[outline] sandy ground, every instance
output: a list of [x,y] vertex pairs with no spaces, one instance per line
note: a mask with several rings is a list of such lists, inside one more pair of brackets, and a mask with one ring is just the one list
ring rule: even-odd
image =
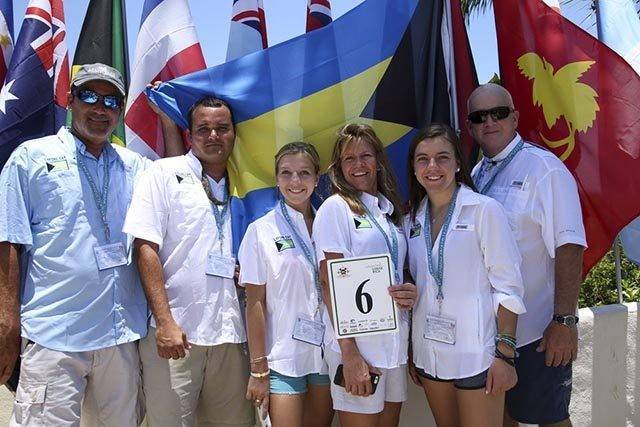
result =
[[8,426],[12,408],[13,397],[6,387],[0,385],[0,426]]

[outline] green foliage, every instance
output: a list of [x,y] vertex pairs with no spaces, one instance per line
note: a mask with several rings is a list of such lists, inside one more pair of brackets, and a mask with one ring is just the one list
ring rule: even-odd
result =
[[[618,302],[617,298],[615,266],[613,252],[609,251],[605,257],[592,269],[583,283],[579,298],[579,307],[590,307],[599,305],[614,304]],[[640,297],[640,268],[630,261],[622,254],[621,258],[622,284],[623,297],[625,302],[639,301]]]

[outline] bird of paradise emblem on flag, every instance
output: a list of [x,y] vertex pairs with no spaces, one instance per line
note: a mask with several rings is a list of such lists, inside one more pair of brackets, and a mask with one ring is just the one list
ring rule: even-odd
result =
[[516,64],[524,76],[533,81],[532,90],[532,97],[535,106],[541,107],[547,128],[551,129],[555,126],[558,120],[563,119],[568,130],[568,136],[558,139],[549,139],[540,131],[540,137],[548,147],[555,148],[566,147],[559,156],[562,161],[566,160],[572,153],[575,147],[577,132],[586,133],[593,125],[596,118],[596,114],[600,109],[596,99],[598,94],[592,87],[579,81],[583,74],[589,70],[595,63],[595,61],[580,61],[568,63],[556,71],[551,63],[536,53],[532,52],[521,55]]

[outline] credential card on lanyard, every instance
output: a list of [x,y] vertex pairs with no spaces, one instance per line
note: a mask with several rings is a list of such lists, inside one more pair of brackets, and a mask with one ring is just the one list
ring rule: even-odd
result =
[[126,265],[128,260],[124,245],[121,241],[116,243],[93,247],[99,271],[124,265]]
[[308,316],[302,315],[302,314],[297,317],[292,336],[293,339],[316,346],[321,346],[323,342],[325,329],[324,325],[320,322],[316,321]]
[[456,338],[456,321],[453,319],[448,319],[440,316],[426,315],[424,338],[449,344],[455,344]]
[[208,253],[206,269],[206,274],[219,277],[231,279],[234,278],[236,265],[235,258],[223,256],[216,253],[212,251]]

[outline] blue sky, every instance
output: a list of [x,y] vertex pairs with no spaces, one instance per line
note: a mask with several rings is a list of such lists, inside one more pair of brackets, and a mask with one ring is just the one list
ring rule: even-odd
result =
[[[225,60],[232,0],[188,0],[208,67],[221,63]],[[497,50],[493,12],[490,8],[487,12],[475,14],[471,17],[468,30],[479,79],[481,83],[488,81],[498,70]],[[269,44],[273,45],[304,33],[305,27],[306,0],[264,0],[267,19]],[[75,48],[89,0],[65,0],[65,18],[67,29],[67,42],[71,59]],[[576,0],[569,6],[563,6],[563,13],[575,22],[591,32],[595,32],[595,26],[588,9],[591,0]],[[143,0],[126,0],[126,9],[130,57],[134,56],[135,40],[140,22]],[[332,7],[334,19],[361,3],[364,0],[332,0]],[[17,37],[28,0],[14,0],[14,15],[15,37]]]

